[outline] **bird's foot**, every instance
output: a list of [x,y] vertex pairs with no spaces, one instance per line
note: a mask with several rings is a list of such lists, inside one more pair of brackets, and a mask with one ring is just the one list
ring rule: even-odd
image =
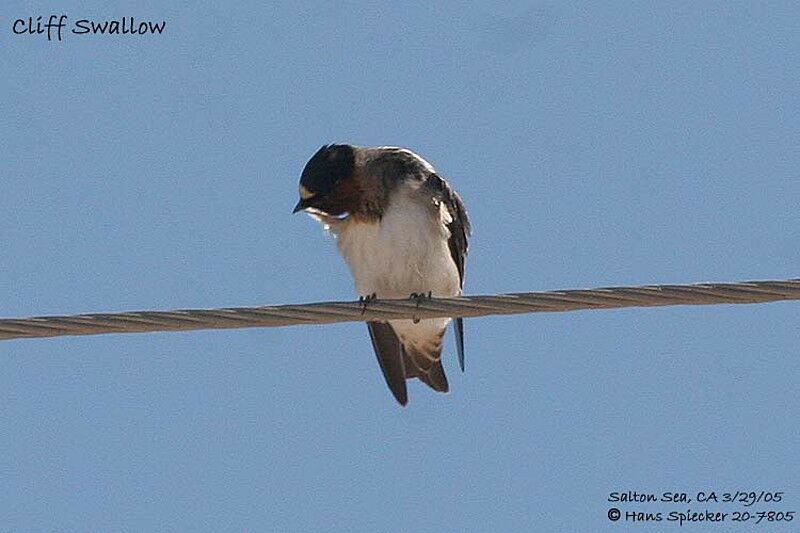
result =
[[[411,293],[409,299],[415,300],[417,309],[419,308],[421,301],[432,298],[432,291],[428,291],[427,293]],[[420,318],[415,316],[413,318],[413,323],[416,324],[420,322]]]
[[369,304],[377,299],[376,293],[372,293],[372,294],[364,296],[359,296],[359,301],[362,305],[361,310],[362,317],[365,313]]

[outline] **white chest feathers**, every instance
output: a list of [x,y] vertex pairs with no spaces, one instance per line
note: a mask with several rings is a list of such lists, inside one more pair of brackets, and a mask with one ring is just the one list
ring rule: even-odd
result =
[[369,223],[347,220],[331,225],[330,229],[337,239],[337,245],[352,273],[358,294],[363,297],[374,293],[380,298],[406,298],[412,293],[423,293],[432,292],[433,296],[447,297],[460,294],[460,281],[457,268],[451,256],[448,244],[450,233],[446,226],[450,219],[446,209],[433,203],[432,198],[424,198],[416,191],[397,191],[379,222]]

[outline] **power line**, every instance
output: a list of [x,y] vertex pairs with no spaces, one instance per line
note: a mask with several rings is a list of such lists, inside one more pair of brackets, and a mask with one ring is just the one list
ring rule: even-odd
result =
[[657,285],[517,293],[416,300],[373,300],[366,307],[360,302],[328,302],[290,305],[163,311],[148,311],[0,319],[0,340],[75,335],[94,335],[112,333],[130,333],[282,326],[377,320],[448,317],[470,317],[545,312],[682,305],[750,304],[789,300],[800,300],[800,279],[753,281],[734,283],[706,283],[686,285]]

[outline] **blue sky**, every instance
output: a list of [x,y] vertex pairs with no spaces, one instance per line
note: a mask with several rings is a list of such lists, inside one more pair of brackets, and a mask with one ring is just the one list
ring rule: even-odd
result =
[[[465,292],[486,293],[634,284],[793,278],[799,276],[798,207],[800,192],[800,8],[794,3],[707,2],[564,4],[558,2],[490,4],[410,2],[401,4],[240,2],[236,5],[71,1],[39,6],[13,0],[0,11],[0,107],[0,316],[289,303],[354,298],[351,279],[332,242],[310,218],[292,214],[301,167],[320,144],[403,145],[427,157],[464,197],[474,226]],[[646,526],[607,520],[610,491],[785,490],[784,503],[749,510],[800,511],[798,303],[596,311],[471,319],[466,322],[467,373],[458,372],[451,333],[444,354],[452,392],[442,396],[412,382],[409,407],[399,408],[385,387],[363,324],[0,341],[0,524],[12,531],[398,531],[645,531]],[[128,16],[167,22],[161,36],[64,36],[62,43],[11,32],[14,19],[64,13],[71,22]],[[650,503],[619,508],[665,513],[684,510],[683,504]],[[730,512],[742,507],[688,505]]]

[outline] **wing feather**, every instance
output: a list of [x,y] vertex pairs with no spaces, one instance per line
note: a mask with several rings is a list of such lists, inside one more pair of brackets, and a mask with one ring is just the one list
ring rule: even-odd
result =
[[367,323],[373,347],[381,369],[389,389],[400,404],[405,406],[408,402],[402,346],[393,329],[388,323],[371,321]]
[[[463,290],[466,257],[468,250],[468,235],[472,232],[466,209],[460,197],[441,176],[434,173],[429,176],[425,185],[434,193],[434,197],[445,206],[450,216],[450,220],[446,225],[450,233],[448,244],[451,256],[459,273],[460,285]],[[465,367],[464,358],[464,336],[463,319],[458,317],[454,319],[454,327],[459,365],[463,373]]]

